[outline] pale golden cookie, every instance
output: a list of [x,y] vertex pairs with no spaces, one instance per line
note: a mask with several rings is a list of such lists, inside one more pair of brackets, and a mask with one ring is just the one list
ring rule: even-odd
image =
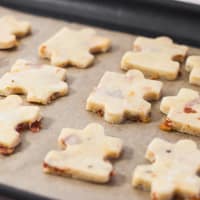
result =
[[189,83],[197,85],[200,85],[200,56],[189,56],[186,62],[186,71],[190,72],[189,81]]
[[178,63],[183,61],[187,55],[188,47],[182,45],[178,45],[174,43],[170,38],[164,37],[152,38],[138,37],[135,41],[133,47],[133,51],[126,52],[123,57],[121,61],[121,67],[123,70],[136,69],[141,70],[145,74],[152,77],[154,79],[163,78],[169,80],[175,80],[179,73],[180,64]]
[[157,138],[152,141],[148,147],[146,154],[146,159],[153,163],[149,165],[143,165],[137,166],[134,172],[132,181],[132,185],[141,189],[147,190],[151,190],[151,200],[170,200],[176,197],[183,197],[179,199],[192,200],[200,200],[200,179],[198,175],[200,168],[200,151],[197,149],[197,145],[193,141],[189,140],[181,140],[174,144],[172,144],[163,140]]
[[52,64],[58,66],[64,67],[65,66],[72,65],[79,68],[85,68],[91,65],[94,60],[94,55],[91,53],[98,53],[105,52],[109,49],[111,45],[111,41],[107,38],[99,36],[97,36],[95,30],[90,28],[86,28],[81,30],[75,30],[64,27],[48,40],[39,46],[39,54],[41,57],[50,59]]
[[0,34],[0,49],[7,49],[11,48],[16,47],[18,43],[17,41],[17,37],[23,37],[29,33],[30,33],[31,29],[31,26],[29,22],[25,21],[20,21],[16,20],[13,16],[5,16],[0,18],[0,25],[1,29]]
[[161,112],[167,114],[165,121],[161,124],[160,128],[163,130],[170,131],[175,130],[181,132],[190,134],[200,136],[200,97],[198,92],[190,89],[183,88],[178,92],[178,96],[174,96],[164,97],[161,102],[160,108]]
[[151,104],[147,101],[155,100],[159,100],[162,87],[162,82],[153,80],[145,79],[141,71],[135,70],[131,70],[124,74],[113,72],[105,72],[98,85],[90,95],[87,100],[86,109],[93,112],[103,115],[105,120],[111,123],[120,123],[126,119],[143,121],[144,122],[149,121],[149,116],[151,108]]
[[166,55],[171,59],[175,61],[182,62],[183,62],[186,56],[188,51],[188,47],[184,45],[181,45],[174,43],[172,39],[168,37],[162,36],[160,37],[153,38],[141,37],[137,37],[133,45],[133,50],[137,52],[147,52],[162,53]]
[[5,155],[13,153],[15,149],[19,144],[21,141],[21,136],[20,132],[24,130],[29,129],[35,132],[39,131],[40,127],[40,121],[41,119],[40,110],[38,106],[24,106],[22,100],[19,96],[15,95],[11,95],[0,101],[0,153]]
[[54,99],[58,97],[66,95],[68,92],[68,86],[66,82],[63,81],[66,79],[66,70],[64,69],[48,65],[35,64],[28,61],[22,60],[17,60],[13,67],[12,67],[10,72],[5,73],[0,79],[0,95],[5,96],[12,94],[27,94],[27,102],[32,102],[44,104],[50,103]]
[[61,151],[50,151],[45,158],[43,168],[44,172],[54,174],[65,176],[69,176],[80,179],[88,181],[100,183],[104,183],[109,181],[112,175],[113,171],[113,165],[107,160],[113,158],[118,158],[122,150],[122,141],[118,138],[104,135],[104,129],[100,124],[91,123],[82,130],[72,129],[67,128],[63,129],[59,137],[58,142],[61,149],[64,149]]

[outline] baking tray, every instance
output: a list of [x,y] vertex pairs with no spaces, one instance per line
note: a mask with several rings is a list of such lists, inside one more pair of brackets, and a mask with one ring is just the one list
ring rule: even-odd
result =
[[[149,193],[134,189],[131,186],[132,173],[135,167],[139,164],[145,163],[144,155],[147,147],[154,137],[159,137],[174,142],[180,139],[189,138],[200,144],[200,138],[179,133],[169,133],[161,131],[158,127],[163,117],[159,110],[160,101],[152,103],[152,121],[148,123],[127,122],[123,124],[117,125],[107,123],[101,118],[95,114],[86,111],[85,106],[86,100],[89,94],[98,83],[100,79],[106,70],[114,71],[123,73],[119,67],[121,58],[124,53],[132,48],[132,43],[136,36],[132,34],[117,32],[94,27],[100,35],[108,37],[112,40],[113,44],[112,50],[107,53],[98,55],[93,66],[87,69],[68,68],[68,82],[70,87],[70,91],[69,95],[58,99],[51,104],[46,106],[40,106],[44,119],[42,123],[43,129],[37,134],[33,134],[29,132],[24,133],[22,143],[13,155],[6,157],[0,156],[0,167],[0,193],[16,199],[45,199],[49,198],[58,199],[71,199],[102,200],[109,199],[122,200],[124,199],[145,200],[149,199]],[[124,151],[120,159],[114,163],[116,174],[108,184],[94,184],[73,179],[44,174],[42,171],[42,163],[45,156],[49,150],[58,149],[57,144],[57,139],[62,128],[67,127],[82,129],[90,122],[97,122],[104,126],[106,134],[121,138],[124,142]],[[37,51],[38,45],[52,35],[63,26],[67,26],[79,29],[87,26],[79,24],[55,19],[47,17],[36,16],[1,7],[0,8],[0,16],[11,14],[21,19],[25,19],[31,22],[33,29],[33,34],[21,40],[18,50],[0,51],[0,76],[7,72],[16,59],[20,58],[29,59],[41,63],[49,63],[37,57]],[[176,95],[178,90],[183,87],[191,88],[199,91],[199,87],[188,85],[188,75],[182,67],[182,75],[175,81],[164,81],[163,96]],[[189,54],[200,54],[200,50],[196,48],[191,48]]]

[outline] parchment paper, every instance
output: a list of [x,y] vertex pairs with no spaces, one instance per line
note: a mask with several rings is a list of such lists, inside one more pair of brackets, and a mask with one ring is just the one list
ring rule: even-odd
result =
[[[199,143],[200,138],[178,133],[170,133],[159,130],[158,126],[163,117],[159,110],[160,101],[152,104],[152,121],[149,123],[136,123],[128,122],[118,125],[114,125],[107,123],[101,118],[94,114],[85,110],[85,106],[86,100],[93,87],[97,85],[101,77],[106,70],[115,71],[123,73],[120,69],[120,61],[123,54],[132,48],[132,43],[135,38],[133,35],[96,28],[97,32],[102,35],[109,37],[112,41],[113,47],[111,51],[97,56],[94,65],[87,69],[68,68],[68,81],[70,88],[70,92],[68,96],[58,99],[51,104],[46,106],[41,106],[42,114],[44,118],[42,122],[43,129],[38,134],[33,134],[28,131],[24,133],[22,143],[14,154],[8,157],[0,156],[0,182],[21,189],[58,199],[70,199],[101,200],[109,199],[122,200],[126,199],[143,200],[149,199],[149,193],[131,188],[131,181],[132,173],[136,165],[146,163],[144,156],[147,146],[153,138],[158,137],[174,142],[180,139],[189,138]],[[110,183],[103,185],[90,183],[68,178],[44,174],[42,170],[42,163],[45,156],[49,150],[58,149],[57,143],[57,139],[62,128],[67,127],[82,129],[90,122],[97,122],[101,124],[105,127],[106,134],[121,138],[124,142],[124,151],[120,159],[114,163],[116,175]],[[51,36],[61,28],[66,25],[75,28],[81,28],[86,26],[44,17],[35,16],[0,7],[0,16],[11,14],[21,19],[27,20],[31,22],[33,28],[32,35],[22,39],[18,48],[13,50],[5,51],[0,51],[0,77],[9,70],[12,64],[19,58],[28,59],[42,63],[49,63],[49,61],[42,60],[38,57],[37,50],[39,44]],[[199,92],[199,88],[188,84],[188,74],[182,69],[182,76],[176,81],[164,81],[163,95],[175,95],[180,88],[185,87],[195,89]],[[200,54],[198,49],[191,48],[189,54]]]

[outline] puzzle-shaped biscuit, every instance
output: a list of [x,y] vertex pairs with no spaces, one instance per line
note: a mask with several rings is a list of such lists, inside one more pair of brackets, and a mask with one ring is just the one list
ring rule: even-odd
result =
[[159,37],[154,39],[152,38],[138,37],[135,41],[133,47],[133,51],[126,52],[121,61],[121,68],[125,70],[133,69],[137,69],[154,78],[163,78],[169,80],[173,80],[177,78],[179,71],[179,62],[182,62],[186,56],[188,49],[188,47],[181,45],[174,44],[170,38],[164,37]]
[[186,62],[186,71],[191,72],[189,78],[189,83],[197,85],[200,85],[200,56],[189,56]]
[[199,93],[195,91],[190,89],[182,88],[179,92],[177,96],[173,96],[165,97],[163,98],[160,107],[160,109],[163,113],[167,114],[167,117],[160,127],[163,130],[169,131],[173,130],[177,130],[177,131],[190,134],[200,136],[200,98]]
[[66,28],[63,28],[51,38],[39,46],[39,54],[41,57],[50,59],[52,64],[54,65],[63,67],[64,66],[71,65],[75,66],[79,68],[85,68],[91,65],[94,60],[94,56],[90,53],[98,53],[105,52],[109,49],[111,45],[111,41],[107,38],[101,37],[96,35],[96,32],[92,29],[88,28],[78,31],[70,29]]
[[146,154],[146,159],[153,163],[150,165],[141,165],[136,168],[133,175],[132,184],[134,187],[138,187],[147,190],[151,190],[151,200],[168,200],[173,199],[176,197],[183,197],[180,199],[195,200],[200,200],[200,179],[198,175],[200,168],[200,152],[197,147],[194,141],[188,140],[179,140],[176,144],[172,144],[163,140],[156,138],[151,143],[148,148]]
[[13,153],[15,149],[21,141],[21,136],[20,132],[24,130],[29,129],[34,132],[35,132],[39,131],[40,127],[40,123],[41,119],[40,110],[38,106],[26,106],[22,105],[23,103],[22,99],[19,96],[15,95],[11,95],[0,101],[0,153],[3,154],[9,154]]
[[66,79],[66,70],[61,68],[45,65],[34,64],[24,60],[17,60],[10,72],[8,72],[0,78],[0,95],[5,96],[12,94],[27,94],[27,101],[32,102],[44,104],[50,103],[50,101],[60,96],[65,96],[68,92],[68,86],[66,82],[63,81]]
[[88,125],[85,129],[81,130],[73,129],[66,128],[62,130],[61,134],[58,140],[59,145],[63,151],[50,151],[47,155],[44,161],[44,172],[49,173],[65,176],[69,176],[80,179],[93,182],[102,183],[108,182],[113,173],[113,167],[111,163],[106,159],[113,158],[118,158],[122,150],[122,141],[118,138],[104,135],[104,128],[98,124],[93,123]]
[[111,123],[121,123],[124,119],[139,120],[144,122],[149,121],[149,116],[151,108],[151,104],[146,101],[157,100],[161,97],[160,96],[162,86],[162,82],[153,80],[145,79],[141,71],[135,70],[129,70],[126,74],[122,74],[114,72],[106,72],[100,81],[99,85],[94,90],[90,95],[87,100],[86,110],[94,112],[104,115],[105,120]]
[[175,44],[171,38],[162,36],[162,37],[153,38],[141,37],[137,37],[133,45],[133,50],[137,52],[158,52],[162,53],[166,55],[171,59],[175,61],[182,62],[183,62],[187,54],[188,48],[187,46],[183,45]]
[[0,18],[0,25],[1,29],[0,34],[0,49],[8,49],[17,46],[17,37],[22,37],[28,34],[31,30],[31,26],[29,22],[25,21],[20,21],[16,20],[13,16],[5,16]]

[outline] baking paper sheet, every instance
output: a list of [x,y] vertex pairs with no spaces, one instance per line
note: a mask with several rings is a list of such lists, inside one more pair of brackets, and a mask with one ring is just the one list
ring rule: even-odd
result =
[[[70,91],[69,95],[58,99],[51,104],[46,106],[41,106],[42,114],[44,118],[42,122],[42,129],[38,134],[33,134],[28,131],[24,133],[22,143],[13,155],[9,156],[0,156],[0,182],[21,189],[58,199],[69,199],[100,200],[110,199],[121,200],[128,199],[141,200],[145,200],[149,199],[149,193],[138,190],[132,188],[131,183],[132,173],[136,165],[146,163],[144,156],[147,146],[153,138],[158,137],[174,142],[180,139],[189,138],[197,142],[200,141],[199,137],[189,136],[184,134],[163,132],[158,127],[163,117],[159,110],[160,101],[152,103],[152,121],[149,123],[140,123],[128,122],[119,125],[115,125],[107,123],[101,118],[95,114],[86,111],[85,106],[86,100],[89,94],[98,83],[105,71],[109,70],[124,73],[120,69],[120,61],[122,56],[127,50],[131,50],[133,41],[135,37],[134,35],[100,29],[96,27],[98,34],[111,38],[113,45],[112,50],[108,53],[97,55],[93,66],[87,69],[67,68]],[[116,174],[110,183],[102,185],[85,182],[69,178],[65,178],[57,176],[44,174],[42,170],[43,159],[49,150],[58,149],[57,143],[57,139],[62,128],[67,127],[82,129],[90,122],[97,122],[104,126],[106,134],[118,137],[122,139],[124,143],[124,151],[120,159],[114,163]],[[49,63],[49,61],[38,58],[37,51],[39,44],[47,39],[64,26],[80,29],[87,26],[45,17],[35,16],[0,7],[0,17],[6,15],[15,15],[17,18],[30,21],[33,28],[32,34],[20,41],[18,49],[0,51],[0,77],[9,70],[16,59],[20,58],[33,60],[39,63]],[[184,71],[182,66],[182,76],[176,81],[164,81],[163,96],[175,95],[180,88],[185,87],[195,89],[199,92],[199,88],[188,84],[188,74]],[[188,54],[200,54],[199,49],[191,48]]]

